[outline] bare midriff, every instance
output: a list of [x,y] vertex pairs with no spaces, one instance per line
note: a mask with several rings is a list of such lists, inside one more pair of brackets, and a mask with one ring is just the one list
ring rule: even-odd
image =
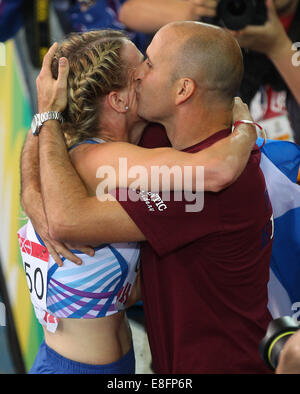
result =
[[45,340],[47,345],[62,356],[71,360],[87,364],[96,365],[102,365],[112,363],[117,361],[129,351],[132,345],[132,340],[130,327],[124,311],[106,317],[91,319],[85,319],[63,318],[59,320],[59,324],[55,333],[51,333],[44,328]]

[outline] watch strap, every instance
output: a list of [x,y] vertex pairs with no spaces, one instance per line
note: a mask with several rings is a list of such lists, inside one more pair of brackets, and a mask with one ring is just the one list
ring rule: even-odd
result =
[[48,120],[57,120],[61,123],[63,123],[63,117],[61,113],[56,111],[50,111],[46,112],[40,113],[34,115],[34,117],[36,124],[35,130],[32,130],[32,131],[34,135],[38,135],[43,124]]

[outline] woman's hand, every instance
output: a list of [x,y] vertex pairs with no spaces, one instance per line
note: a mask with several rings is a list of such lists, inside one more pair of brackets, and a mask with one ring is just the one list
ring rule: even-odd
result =
[[246,120],[253,121],[253,119],[251,115],[247,104],[244,103],[240,97],[236,97],[234,98],[233,113],[233,124],[237,121],[242,120]]

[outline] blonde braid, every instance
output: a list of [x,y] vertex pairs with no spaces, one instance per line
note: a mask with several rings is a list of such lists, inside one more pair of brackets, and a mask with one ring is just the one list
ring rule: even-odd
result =
[[58,61],[60,57],[65,57],[69,59],[70,69],[68,80],[68,104],[64,114],[64,131],[67,142],[69,146],[82,140],[96,136],[98,131],[101,108],[100,104],[103,97],[113,90],[119,90],[127,86],[128,69],[122,60],[120,54],[124,41],[127,37],[119,31],[107,30],[91,31],[80,34],[76,33],[71,35],[66,41],[62,42],[56,54],[52,64],[52,72],[54,77],[57,78],[58,66]]

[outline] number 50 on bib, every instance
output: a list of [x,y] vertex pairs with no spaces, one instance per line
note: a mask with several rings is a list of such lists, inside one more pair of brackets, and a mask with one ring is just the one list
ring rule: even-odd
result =
[[27,239],[26,234],[26,225],[19,230],[18,235],[19,243],[23,264],[31,299],[33,305],[45,311],[47,310],[47,279],[48,269],[49,253],[46,247]]

